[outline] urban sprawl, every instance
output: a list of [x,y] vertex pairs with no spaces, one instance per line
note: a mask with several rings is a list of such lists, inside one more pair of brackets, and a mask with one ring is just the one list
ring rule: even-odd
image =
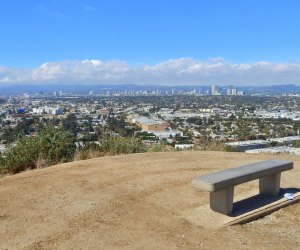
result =
[[59,91],[48,93],[41,92],[32,94],[9,95],[1,96],[1,104],[0,109],[1,119],[0,124],[1,154],[22,136],[35,137],[40,124],[48,124],[68,130],[76,136],[76,147],[81,148],[88,145],[101,143],[100,137],[105,136],[124,138],[131,137],[140,139],[144,145],[151,147],[160,145],[169,150],[217,150],[240,151],[251,153],[258,153],[262,152],[300,154],[300,99],[298,95],[275,95],[271,96],[255,94],[248,95],[243,91],[231,86],[222,90],[216,85],[212,85],[210,90],[196,89],[187,91],[178,89],[130,90],[116,90],[102,89],[98,91],[89,91],[85,94],[75,94]]

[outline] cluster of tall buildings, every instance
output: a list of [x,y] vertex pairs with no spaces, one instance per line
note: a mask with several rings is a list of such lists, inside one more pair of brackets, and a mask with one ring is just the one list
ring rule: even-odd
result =
[[[109,89],[105,88],[101,89],[97,93],[93,90],[89,90],[83,95],[96,96],[137,96],[158,95],[156,96],[165,95],[216,95],[214,96],[223,95],[228,95],[232,96],[241,95],[245,95],[244,91],[238,90],[232,85],[229,85],[227,89],[223,87],[220,88],[217,84],[213,84],[210,86],[204,86],[200,87],[198,86],[193,89],[190,87],[185,87],[175,86],[174,88],[166,87],[159,87],[155,89],[147,89],[147,87],[139,89],[117,89],[113,88]],[[61,91],[54,91],[52,96],[59,97],[64,97],[69,96],[74,94],[68,93]],[[42,95],[44,94],[39,93]]]
[[[226,94],[232,96],[241,95],[245,95],[244,91],[239,90],[239,92],[233,85],[229,85],[226,91]],[[211,94],[214,95],[220,95],[222,94],[219,87],[215,84],[214,83],[211,87]]]
[[54,96],[63,96],[64,95],[63,91],[57,91],[59,92],[55,91],[53,93]]
[[227,88],[227,93],[226,91],[227,95],[237,95],[237,89],[233,87],[235,86],[231,85]]

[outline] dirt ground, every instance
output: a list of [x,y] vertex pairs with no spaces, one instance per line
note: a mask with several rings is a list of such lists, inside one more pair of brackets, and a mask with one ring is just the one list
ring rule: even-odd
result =
[[[221,229],[207,229],[187,221],[182,215],[185,211],[208,204],[208,193],[193,189],[190,184],[193,177],[215,171],[267,159],[286,159],[294,161],[295,168],[282,174],[281,187],[300,188],[300,157],[284,155],[249,155],[242,153],[205,152],[169,152],[165,153],[156,153],[138,154],[100,158],[64,164],[48,168],[24,172],[13,176],[8,176],[0,179],[0,249],[202,249],[300,249],[300,203],[282,209],[262,219],[243,225],[226,227]],[[246,194],[251,190],[258,189],[258,182],[250,182],[238,186],[234,192],[238,195]]]

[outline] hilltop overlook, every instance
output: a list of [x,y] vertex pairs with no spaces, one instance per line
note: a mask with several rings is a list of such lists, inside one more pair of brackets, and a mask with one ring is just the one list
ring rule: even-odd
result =
[[[204,151],[187,151],[182,152],[148,153],[105,157],[67,163],[47,168],[28,171],[0,179],[0,243],[1,249],[202,249],[235,249],[239,248],[280,249],[295,249],[300,247],[300,203],[295,204],[277,211],[261,219],[244,225],[227,227],[220,229],[205,229],[187,221],[183,215],[185,211],[208,204],[208,193],[193,189],[191,185],[192,177],[229,168],[268,159],[286,159],[294,162],[294,169],[283,173],[281,187],[286,188],[290,187],[299,188],[300,158],[296,156],[284,155],[251,155],[240,153],[210,152]],[[238,196],[246,196],[258,188],[258,180],[238,186],[235,191]]]

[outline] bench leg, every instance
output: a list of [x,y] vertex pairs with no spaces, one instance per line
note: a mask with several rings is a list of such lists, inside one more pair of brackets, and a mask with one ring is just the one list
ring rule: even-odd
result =
[[213,192],[210,193],[210,208],[214,211],[218,212],[222,214],[228,215],[232,213],[233,207],[233,201],[234,187],[230,187],[230,188],[220,190]]
[[265,195],[269,195],[274,196],[278,195],[280,188],[280,181],[281,173],[276,173],[278,174],[275,174],[263,177],[259,179],[259,190],[260,194]]

